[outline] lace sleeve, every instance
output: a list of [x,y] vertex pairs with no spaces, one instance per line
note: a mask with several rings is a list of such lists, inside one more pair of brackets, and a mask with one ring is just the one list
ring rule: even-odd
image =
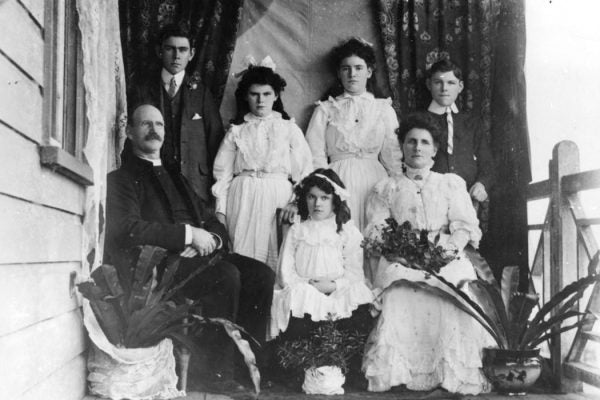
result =
[[380,161],[385,168],[389,176],[394,176],[402,173],[402,150],[397,136],[396,131],[399,126],[398,120],[395,112],[391,105],[391,100],[386,98],[387,102],[383,103],[383,109],[381,114],[385,132],[384,133],[384,139],[381,151],[380,152]]
[[292,286],[298,283],[308,283],[308,279],[299,276],[296,270],[296,257],[295,257],[297,249],[297,230],[300,226],[300,223],[295,223],[290,228],[283,243],[278,263],[277,274],[276,278],[278,285],[282,288],[289,286]]
[[465,181],[457,175],[453,174],[444,174],[448,185],[449,205],[448,216],[449,228],[451,235],[450,241],[459,242],[455,244],[459,245],[464,241],[459,238],[464,237],[466,232],[468,236],[468,242],[475,248],[477,248],[482,235],[479,227],[479,223],[470,197],[467,191]]
[[290,125],[290,149],[291,173],[292,181],[296,183],[301,181],[306,175],[310,174],[313,170],[312,154],[307,142],[301,130],[295,123],[291,122]]
[[306,135],[306,139],[312,153],[314,168],[327,168],[328,164],[326,149],[325,133],[326,133],[328,121],[328,117],[327,112],[323,103],[319,103],[310,120]]
[[227,198],[230,186],[233,179],[234,165],[237,151],[237,147],[233,139],[234,130],[239,128],[236,126],[232,126],[227,133],[220,146],[214,162],[213,173],[216,182],[212,187],[212,192],[216,199],[216,203],[215,212],[226,214]]
[[391,216],[390,207],[390,192],[393,181],[386,179],[375,185],[375,186],[367,198],[366,211],[367,225],[363,233],[367,238],[374,238],[378,235],[379,229],[382,225],[385,225],[385,220]]
[[344,265],[344,273],[343,277],[335,280],[337,289],[343,288],[354,282],[364,282],[365,278],[364,274],[363,265],[364,260],[363,255],[363,251],[361,244],[363,237],[352,221],[348,221],[344,226],[343,231],[343,243],[342,254]]

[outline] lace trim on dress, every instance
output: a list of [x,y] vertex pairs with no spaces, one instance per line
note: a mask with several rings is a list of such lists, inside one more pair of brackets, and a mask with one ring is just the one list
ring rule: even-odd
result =
[[259,117],[249,113],[244,117],[245,123],[240,125],[232,125],[232,139],[235,143],[248,166],[252,169],[257,171],[272,172],[279,163],[278,153],[288,151],[287,140],[287,125],[295,120],[283,120],[281,114],[274,111],[269,116],[263,117]]
[[325,108],[328,119],[328,124],[336,128],[341,134],[341,138],[336,145],[341,151],[352,151],[361,150],[365,152],[379,152],[378,140],[373,140],[373,133],[381,130],[382,116],[384,108],[383,105],[392,105],[391,98],[383,99],[377,99],[370,93],[366,92],[358,96],[353,96],[346,94],[334,98],[330,97],[326,102],[317,102]]
[[319,221],[308,220],[303,223],[298,224],[298,228],[294,230],[294,237],[299,242],[303,242],[311,246],[323,246],[341,248],[349,239],[348,235],[343,228],[341,232],[336,232],[337,226],[335,216],[325,220]]

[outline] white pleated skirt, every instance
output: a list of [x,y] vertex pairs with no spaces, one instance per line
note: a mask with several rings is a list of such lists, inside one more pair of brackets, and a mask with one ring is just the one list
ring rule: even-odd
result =
[[287,205],[291,198],[292,192],[292,185],[288,180],[280,178],[245,176],[238,176],[233,179],[228,196],[226,213],[227,229],[233,244],[233,251],[239,254],[256,259],[267,264],[275,271],[278,257],[276,222],[276,209]]

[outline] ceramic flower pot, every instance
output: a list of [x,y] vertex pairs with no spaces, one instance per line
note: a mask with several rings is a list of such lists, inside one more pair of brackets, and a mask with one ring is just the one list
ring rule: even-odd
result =
[[499,393],[511,395],[525,395],[529,389],[536,381],[540,376],[542,364],[539,354],[540,349],[526,350],[511,350],[492,348],[485,348],[483,351],[483,369],[486,376],[492,383]]
[[305,370],[305,378],[302,387],[303,391],[307,394],[318,394],[329,395],[344,394],[344,390],[342,386],[345,382],[345,377],[339,367],[335,366],[324,366]]

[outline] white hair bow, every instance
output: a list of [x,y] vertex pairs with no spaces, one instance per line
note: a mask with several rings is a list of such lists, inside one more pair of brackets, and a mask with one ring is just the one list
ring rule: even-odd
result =
[[232,75],[236,78],[240,77],[249,69],[247,68],[258,66],[269,68],[275,71],[276,67],[275,63],[270,56],[264,57],[258,64],[255,59],[252,55],[248,55],[243,59],[242,65],[245,66],[245,69]]

